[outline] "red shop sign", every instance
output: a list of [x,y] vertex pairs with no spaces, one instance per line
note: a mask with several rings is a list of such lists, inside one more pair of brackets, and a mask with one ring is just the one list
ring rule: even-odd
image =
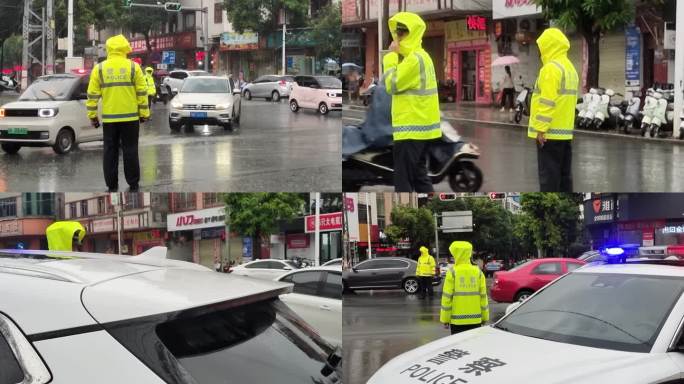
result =
[[473,15],[469,16],[467,16],[466,25],[467,23],[467,28],[468,30],[477,31],[486,31],[486,18],[481,16]]
[[[342,230],[342,212],[334,212],[336,213],[323,214],[319,215],[319,231],[327,231]],[[305,232],[310,233],[315,231],[315,215],[311,215],[305,217]]]

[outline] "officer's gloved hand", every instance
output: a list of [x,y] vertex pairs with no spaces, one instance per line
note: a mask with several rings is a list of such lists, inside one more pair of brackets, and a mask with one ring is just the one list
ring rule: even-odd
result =
[[95,128],[99,128],[100,126],[99,120],[96,118],[92,119],[90,119],[91,123],[91,125]]
[[140,117],[139,120],[140,123],[144,123],[150,119],[145,117]]

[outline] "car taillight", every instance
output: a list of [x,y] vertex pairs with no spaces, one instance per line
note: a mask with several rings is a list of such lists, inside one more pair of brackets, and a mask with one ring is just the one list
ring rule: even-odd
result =
[[5,117],[5,110],[4,108],[0,108],[0,117]]

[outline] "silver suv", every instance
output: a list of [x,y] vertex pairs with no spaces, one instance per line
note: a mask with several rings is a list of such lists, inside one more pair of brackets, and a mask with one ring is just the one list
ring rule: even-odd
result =
[[170,72],[168,76],[163,79],[163,84],[168,86],[173,93],[177,93],[181,89],[183,82],[187,77],[192,76],[207,76],[211,75],[207,72],[202,70],[184,70],[178,69]]
[[243,92],[244,97],[249,101],[253,97],[265,98],[267,100],[279,101],[281,97],[289,98],[290,93],[295,82],[294,76],[264,75],[249,83],[244,87]]

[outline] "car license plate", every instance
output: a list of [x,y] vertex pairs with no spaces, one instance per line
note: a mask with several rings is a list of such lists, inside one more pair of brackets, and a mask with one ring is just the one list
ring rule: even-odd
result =
[[28,129],[26,128],[9,128],[8,130],[8,134],[19,135],[24,135],[28,134]]
[[206,118],[207,116],[207,112],[191,112],[190,115],[191,117],[196,118]]

